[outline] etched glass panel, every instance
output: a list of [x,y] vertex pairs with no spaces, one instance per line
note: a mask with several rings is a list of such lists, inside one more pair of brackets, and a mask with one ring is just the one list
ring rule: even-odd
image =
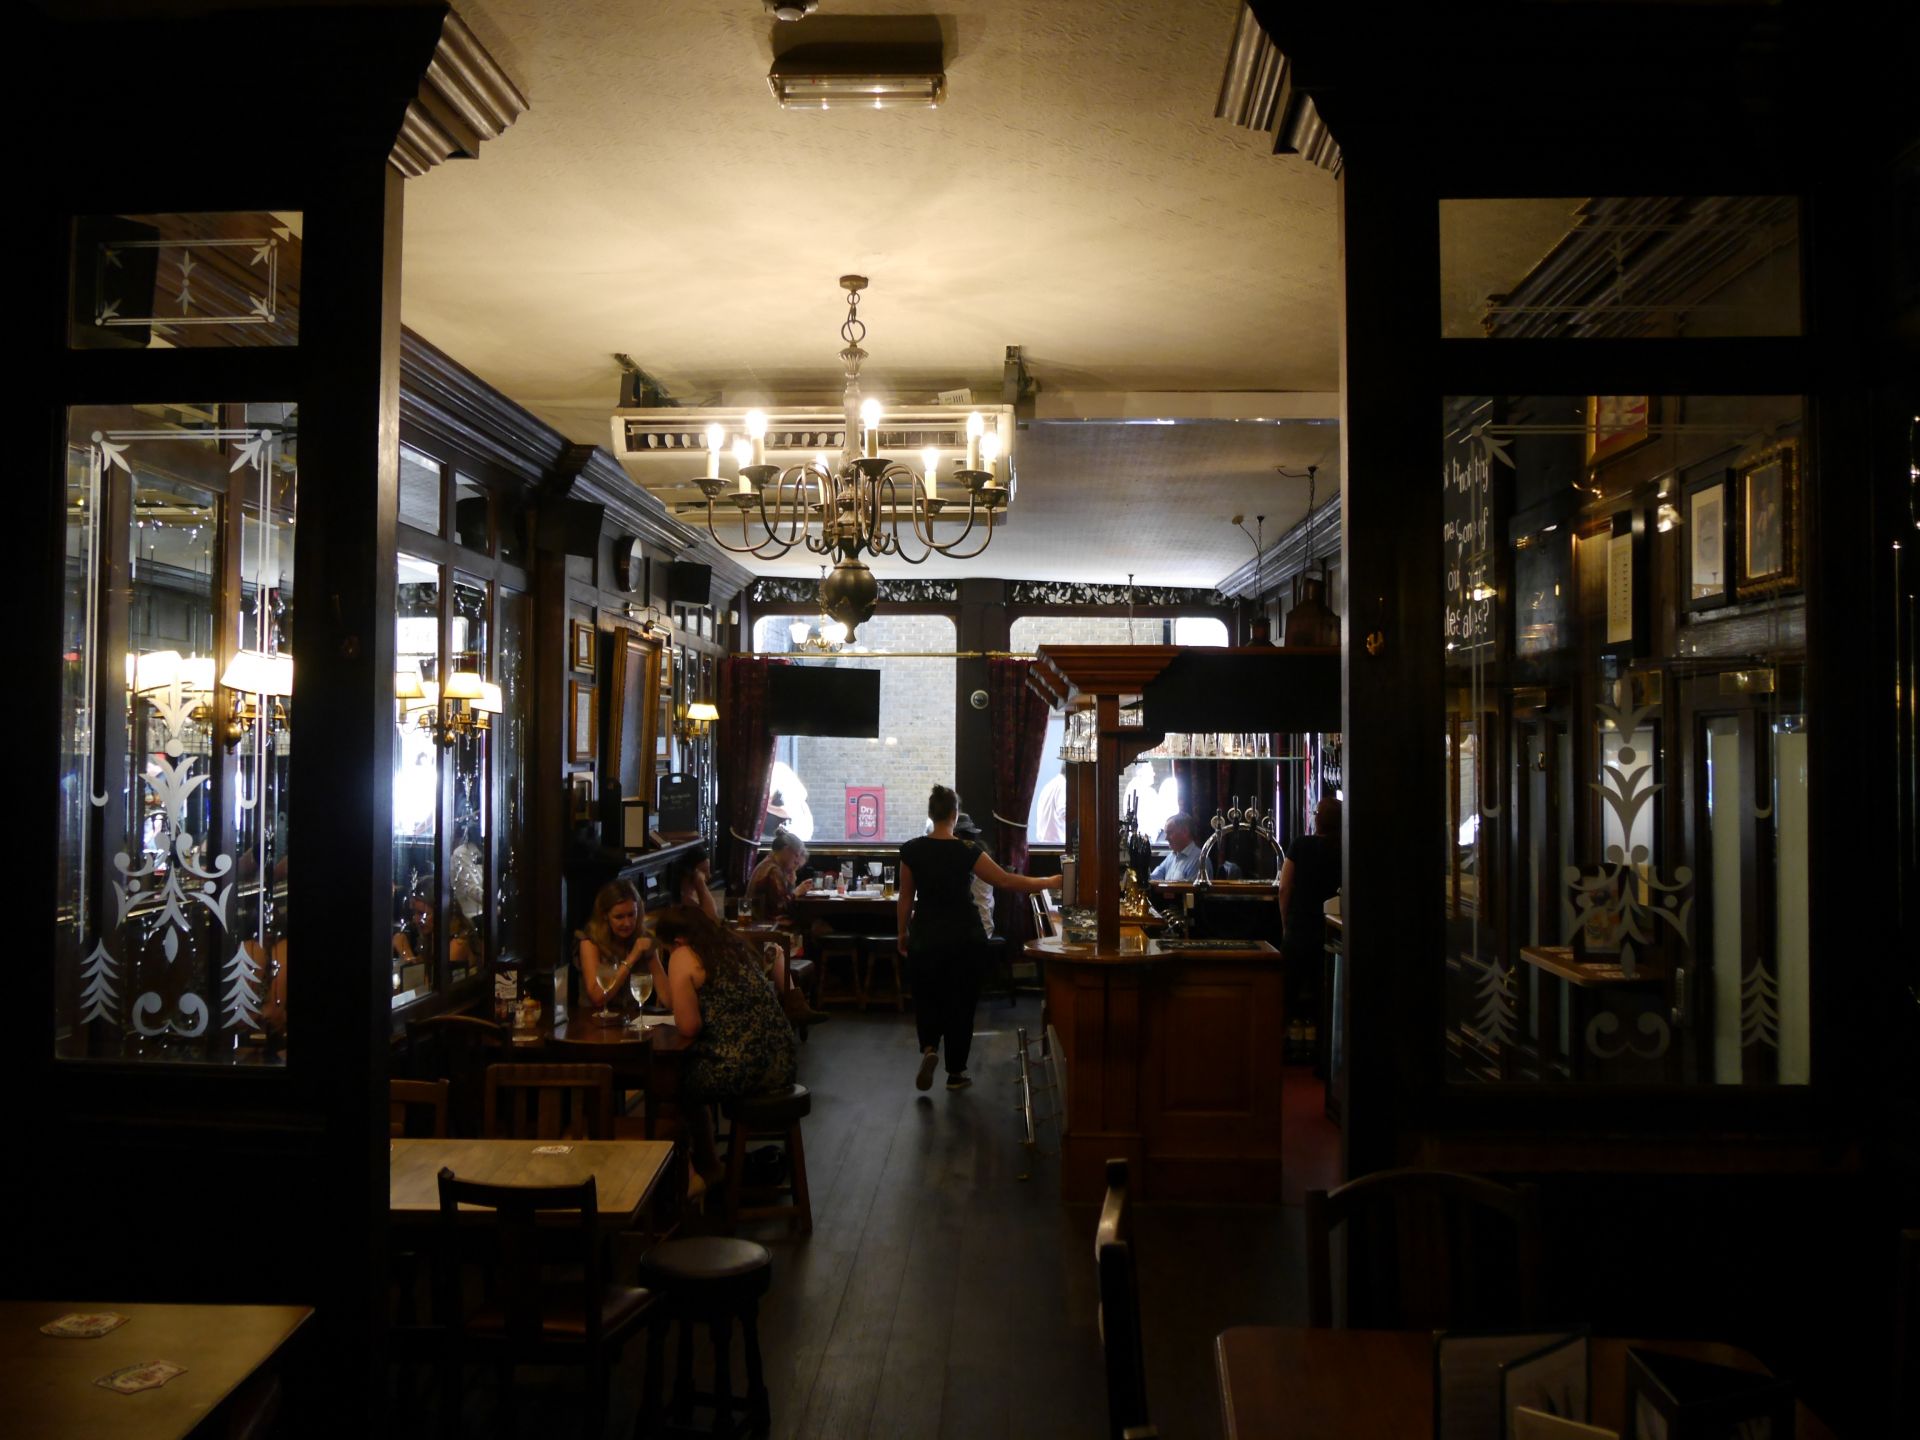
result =
[[1505,397],[1464,397],[1447,402],[1442,445],[1446,768],[1446,1071],[1456,1083],[1804,1084],[1812,1074],[1806,874],[1808,788],[1803,530],[1813,497],[1797,397]]
[[62,857],[56,987],[56,1054],[64,1057],[227,1063],[283,1059],[286,1020],[284,894],[287,854],[285,755],[291,742],[292,662],[283,616],[290,590],[296,423],[291,406],[230,404],[99,407],[70,411],[64,640],[63,773],[59,836]]
[[442,474],[440,463],[432,457],[402,444],[400,451],[398,494],[398,519],[402,525],[437,535],[441,530]]
[[[492,715],[471,698],[446,701],[444,724],[450,738],[444,748],[450,763],[448,890],[446,911],[450,984],[465,980],[486,957],[490,889],[488,876],[493,799],[487,778]],[[490,673],[489,637],[490,595],[487,583],[456,573],[451,589],[449,668],[453,690],[460,691],[459,676],[486,683]]]
[[483,555],[491,553],[488,493],[468,477],[455,473],[455,538],[462,547]]
[[499,595],[496,676],[502,692],[502,713],[492,718],[498,801],[493,894],[496,912],[498,957],[503,961],[530,961],[533,954],[532,907],[525,881],[530,865],[530,795],[526,770],[531,709],[530,600],[526,594],[503,591]]
[[1670,338],[1798,335],[1801,331],[1798,200],[1790,196],[1600,197],[1458,199],[1440,201],[1442,335],[1448,338]]
[[402,553],[397,562],[396,627],[396,739],[392,798],[394,926],[392,940],[392,1004],[397,1008],[432,992],[437,978],[440,893],[438,844],[441,797],[438,734],[444,711],[440,696],[446,676],[441,660],[440,631],[441,570],[436,564]]
[[298,343],[302,215],[297,212],[203,212],[199,213],[83,216],[74,221],[69,344],[75,349],[182,348],[225,346],[290,346]]

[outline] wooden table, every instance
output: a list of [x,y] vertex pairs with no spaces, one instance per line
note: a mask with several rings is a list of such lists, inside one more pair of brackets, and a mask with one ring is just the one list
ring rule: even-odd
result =
[[[97,1301],[0,1302],[0,1430],[15,1440],[176,1440],[193,1435],[232,1398],[236,1407],[250,1398],[234,1392],[271,1382],[276,1353],[313,1312],[303,1306],[129,1304]],[[96,1386],[93,1382],[117,1369],[163,1359],[185,1367],[185,1372],[160,1387],[123,1395]],[[111,1311],[130,1317],[124,1325],[96,1339],[55,1338],[39,1334],[39,1326],[69,1313]],[[221,1415],[207,1431],[223,1434],[226,1416]]]
[[877,889],[842,895],[831,891],[813,891],[791,898],[790,905],[796,919],[825,919],[837,926],[845,919],[856,918],[867,922],[886,921],[890,930],[897,918],[898,897],[885,895]]
[[[642,1140],[541,1142],[536,1140],[402,1139],[391,1141],[390,1176],[390,1222],[401,1225],[431,1222],[439,1212],[438,1173],[445,1166],[462,1179],[489,1184],[522,1186],[575,1184],[594,1177],[601,1229],[623,1229],[635,1221],[673,1158],[674,1145],[666,1141]],[[537,1155],[536,1149],[549,1143],[571,1146],[564,1155]]]
[[[1433,1433],[1433,1341],[1430,1332],[1237,1327],[1221,1332],[1215,1344],[1226,1440],[1316,1440],[1320,1437],[1386,1436],[1427,1437]],[[1625,1390],[1625,1353],[1631,1347],[1667,1353],[1764,1374],[1755,1358],[1732,1346],[1711,1342],[1595,1338],[1591,1345],[1593,1424],[1619,1431]],[[1832,1432],[1800,1406],[1797,1431],[1802,1440],[1831,1440]]]

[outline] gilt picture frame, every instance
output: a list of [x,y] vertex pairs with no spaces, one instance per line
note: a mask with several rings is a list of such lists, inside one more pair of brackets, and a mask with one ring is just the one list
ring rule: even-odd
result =
[[597,717],[595,713],[595,691],[591,684],[573,680],[569,685],[568,735],[568,760],[574,763],[592,762],[596,757],[597,747]]
[[570,646],[571,668],[575,670],[591,672],[595,667],[597,635],[594,626],[588,622],[576,619],[570,625]]
[[1587,468],[1591,469],[1643,444],[1651,438],[1655,406],[1652,396],[1588,396],[1586,400],[1584,427],[1584,461]]
[[1738,598],[1745,600],[1797,590],[1801,584],[1800,442],[1790,438],[1776,442],[1741,462],[1732,472],[1737,500],[1737,532],[1739,548],[1735,590]]

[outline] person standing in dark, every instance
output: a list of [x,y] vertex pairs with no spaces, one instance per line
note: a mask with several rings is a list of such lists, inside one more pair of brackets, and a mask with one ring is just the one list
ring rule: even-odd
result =
[[1282,950],[1289,1015],[1315,1020],[1320,977],[1325,963],[1324,905],[1341,890],[1343,873],[1341,833],[1341,801],[1335,796],[1324,796],[1314,808],[1314,833],[1297,838],[1289,848],[1280,872],[1278,892],[1283,932]]
[[948,1090],[958,1090],[972,1084],[966,1069],[971,1043],[973,1018],[984,961],[985,935],[970,884],[976,875],[997,887],[1031,894],[1060,885],[1060,876],[1032,877],[1011,874],[997,865],[976,842],[955,835],[960,800],[951,788],[935,785],[928,802],[931,832],[904,844],[900,851],[897,927],[899,949],[910,965],[921,1056],[915,1084],[922,1091],[930,1088],[944,1039]]

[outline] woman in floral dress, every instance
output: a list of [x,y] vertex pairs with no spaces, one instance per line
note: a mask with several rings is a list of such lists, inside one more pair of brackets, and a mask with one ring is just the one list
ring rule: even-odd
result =
[[660,912],[653,925],[654,943],[666,954],[669,1000],[677,1031],[696,1045],[682,1073],[681,1088],[696,1167],[710,1182],[721,1173],[707,1103],[780,1089],[794,1082],[797,1066],[795,1035],[759,959],[749,944],[692,907],[674,905]]

